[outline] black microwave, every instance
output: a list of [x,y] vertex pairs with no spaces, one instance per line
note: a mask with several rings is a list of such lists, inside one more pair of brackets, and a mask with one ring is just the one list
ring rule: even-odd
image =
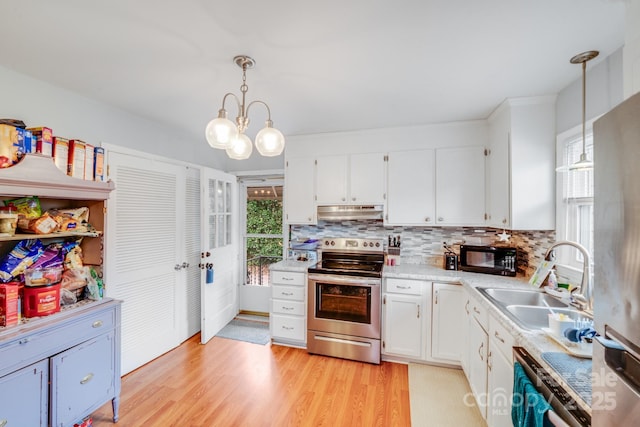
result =
[[460,250],[459,266],[460,270],[472,272],[492,274],[506,276],[516,276],[517,268],[517,249],[512,247],[481,246],[461,245]]

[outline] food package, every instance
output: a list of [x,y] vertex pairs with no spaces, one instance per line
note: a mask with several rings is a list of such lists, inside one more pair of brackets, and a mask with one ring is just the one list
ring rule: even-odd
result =
[[104,170],[105,150],[103,147],[94,147],[94,180],[101,182],[105,180]]
[[53,134],[52,129],[45,127],[37,127],[33,128],[27,128],[33,135],[36,140],[36,152],[51,157],[52,155]]
[[65,270],[62,274],[61,282],[61,286],[63,289],[67,289],[71,291],[77,290],[86,286],[91,275],[88,267],[82,267],[78,269],[73,269]]
[[19,161],[19,152],[24,152],[24,148],[20,149],[16,127],[4,124],[0,124],[0,168],[5,168],[10,167]]
[[5,206],[9,206],[11,204],[16,207],[18,215],[25,218],[31,219],[38,218],[42,215],[42,211],[39,199],[36,195],[31,197],[25,197],[17,199],[9,200],[4,201]]
[[94,172],[95,174],[94,168],[95,156],[94,151],[95,147],[92,145],[87,143],[85,146],[85,159],[84,178],[85,180],[94,181]]
[[83,141],[79,140],[69,140],[69,149],[68,164],[67,175],[75,178],[84,179],[84,174],[86,149],[86,145]]
[[63,251],[65,253],[64,262],[64,266],[65,270],[74,269],[78,269],[83,267],[82,250],[78,242],[70,242],[65,244]]
[[43,234],[49,234],[54,232],[58,230],[59,226],[58,222],[47,213],[45,213],[38,218],[33,219],[21,218],[18,221],[18,228],[23,231],[28,233]]
[[30,267],[32,269],[37,269],[56,268],[62,270],[64,258],[63,247],[60,243],[53,243],[45,247],[43,253]]
[[25,281],[25,286],[29,287],[49,285],[57,283],[61,281],[62,275],[62,267],[56,268],[30,268],[26,269],[24,273]]
[[0,282],[8,282],[19,275],[23,273],[25,269],[29,267],[41,256],[44,251],[44,246],[40,240],[36,239],[30,240],[20,240],[17,244],[0,262]]
[[67,209],[55,209],[47,211],[51,217],[52,217],[58,222],[60,231],[77,231],[82,232],[93,231],[93,227],[88,223],[89,213],[89,209],[86,207],[79,207],[81,208]]
[[0,326],[8,326],[17,325],[19,321],[19,282],[12,282],[5,284],[0,284]]
[[52,151],[55,165],[65,174],[67,174],[68,163],[69,147],[69,140],[67,139],[55,136],[53,139],[53,147]]

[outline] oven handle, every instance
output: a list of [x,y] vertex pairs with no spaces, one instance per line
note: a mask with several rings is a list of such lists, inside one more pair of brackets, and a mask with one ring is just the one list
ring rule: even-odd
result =
[[326,275],[309,275],[308,278],[309,281],[326,283],[331,284],[349,285],[360,286],[380,286],[381,282],[381,279],[373,278],[366,278],[350,276]]

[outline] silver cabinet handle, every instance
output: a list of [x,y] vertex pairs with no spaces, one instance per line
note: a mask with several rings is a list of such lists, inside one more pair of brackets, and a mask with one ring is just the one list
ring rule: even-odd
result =
[[438,221],[440,222],[444,221],[444,218],[442,217],[438,217]]
[[477,308],[477,306],[476,308],[474,305],[473,310],[476,314],[480,314],[480,312]]
[[505,343],[505,340],[499,335],[498,331],[495,331],[494,333],[494,337],[496,338],[503,343]]
[[92,379],[94,376],[94,374],[93,373],[89,373],[80,380],[80,384],[85,384],[92,380]]
[[102,320],[98,320],[94,322],[93,321],[92,327],[94,328],[98,328],[102,326],[103,325],[103,321]]
[[425,220],[425,222],[430,222],[431,221],[430,217],[426,217]]
[[288,327],[283,325],[282,328],[286,330],[290,330],[289,331],[294,329],[294,327]]
[[490,349],[487,356],[487,367],[490,372],[492,369],[492,363],[491,361],[492,353]]
[[285,291],[281,292],[281,295],[288,296],[293,296],[293,292],[283,292]]
[[421,308],[419,304],[417,306],[417,318],[420,318],[420,314]]
[[400,289],[411,289],[411,286],[397,285],[397,288]]
[[284,276],[283,278],[282,276],[282,280],[288,281],[292,281],[295,279],[293,278]]
[[434,304],[438,304],[438,292],[436,289],[435,294]]
[[480,347],[479,348],[478,353],[480,357],[481,360],[484,361],[484,357],[483,352],[484,343],[481,343]]
[[24,338],[20,340],[19,339],[19,344],[22,345],[26,344],[31,341],[31,338],[29,337],[25,338]]
[[468,316],[470,313],[469,308],[470,300],[467,300],[466,304],[465,305],[465,310]]
[[282,306],[282,309],[287,310],[294,310],[294,307],[292,307]]
[[356,201],[356,197],[352,197],[352,201]]

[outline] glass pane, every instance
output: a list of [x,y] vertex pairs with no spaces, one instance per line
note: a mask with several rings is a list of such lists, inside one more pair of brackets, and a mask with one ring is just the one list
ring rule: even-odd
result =
[[[578,242],[586,248],[590,254],[593,254],[594,247],[593,242],[594,227],[593,222],[593,205],[578,205],[578,218],[577,222],[578,230],[577,229]],[[577,251],[578,255],[577,259],[582,262],[583,258],[581,253]]]
[[226,224],[224,220],[224,216],[219,215],[217,216],[218,224],[218,232],[217,247],[221,247],[225,246],[226,232]]
[[215,248],[216,246],[216,234],[217,220],[217,216],[215,215],[210,215],[209,218],[209,228],[210,232],[208,238],[208,242],[209,248]]
[[217,181],[216,194],[216,208],[215,212],[220,213],[225,212],[224,201],[225,203],[224,188],[224,182],[220,181]]
[[209,209],[211,213],[215,213],[216,199],[216,185],[217,181],[213,179],[209,179],[208,192],[208,196]]
[[269,281],[269,265],[277,262],[282,259],[282,238],[253,237],[246,238],[247,279],[246,283],[250,285],[268,285]]
[[225,204],[226,208],[225,212],[228,213],[232,213],[231,195],[231,183],[227,182],[225,184],[226,189],[225,194],[225,200],[226,198]]
[[317,303],[316,312],[316,317],[335,320],[342,320],[361,323],[371,323],[371,288],[362,286],[350,286],[331,284],[317,283],[316,288],[316,299]]
[[232,219],[230,214],[226,214],[224,218],[225,222],[225,228],[226,232],[225,237],[225,245],[228,245],[232,243],[231,225],[231,221]]

